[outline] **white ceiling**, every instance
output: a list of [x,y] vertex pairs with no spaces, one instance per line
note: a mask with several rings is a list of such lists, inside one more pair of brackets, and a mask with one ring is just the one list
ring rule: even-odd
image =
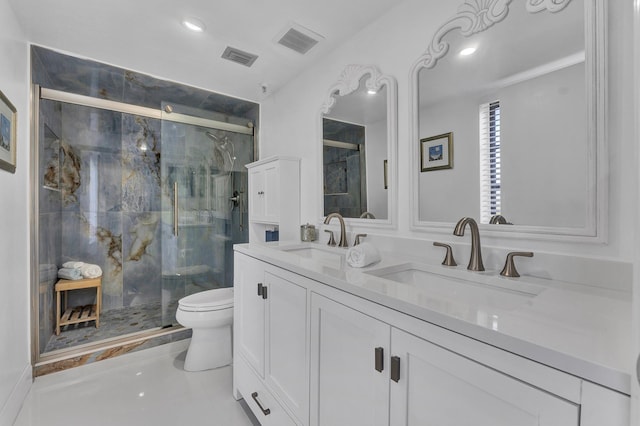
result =
[[[368,24],[398,4],[400,0],[236,0],[230,1],[206,0],[9,0],[29,40],[34,43],[137,71],[247,99],[258,101],[273,92],[344,42]],[[323,36],[323,40],[304,56],[277,44],[276,40],[293,22]],[[220,55],[228,45],[260,56],[251,68],[222,59]],[[200,34],[187,31],[180,23],[184,16],[198,17],[208,28]],[[266,94],[261,91],[264,84],[268,90]]]

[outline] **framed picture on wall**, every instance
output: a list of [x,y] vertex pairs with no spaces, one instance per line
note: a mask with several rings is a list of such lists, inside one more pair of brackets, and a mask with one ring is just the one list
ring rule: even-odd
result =
[[453,164],[453,132],[447,133],[426,138],[420,140],[421,168],[421,172],[447,169],[451,169]]
[[11,102],[7,98],[0,90],[0,168],[15,174],[16,166],[16,137],[17,133],[16,126],[16,109]]

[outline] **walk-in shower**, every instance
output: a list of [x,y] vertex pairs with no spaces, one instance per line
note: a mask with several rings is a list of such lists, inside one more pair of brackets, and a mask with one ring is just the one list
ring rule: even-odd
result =
[[[128,341],[151,346],[148,336],[161,335],[170,336],[176,328],[175,314],[178,299],[194,292],[233,285],[233,244],[248,241],[246,200],[247,176],[244,166],[255,159],[254,133],[258,115],[258,105],[109,66],[64,55],[38,47],[32,47],[32,59],[34,148],[33,152],[34,244],[34,356],[36,363],[62,358]],[[102,269],[102,310],[99,329],[92,323],[65,326],[59,336],[55,334],[54,288],[58,270],[64,262],[73,260],[99,264]],[[68,305],[91,305],[95,292],[78,290],[68,293]]]

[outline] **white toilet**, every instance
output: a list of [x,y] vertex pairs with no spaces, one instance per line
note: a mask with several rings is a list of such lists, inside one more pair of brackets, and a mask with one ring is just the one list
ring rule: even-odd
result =
[[232,360],[232,340],[231,329],[233,317],[233,287],[210,290],[199,292],[180,299],[176,315],[176,319],[181,326],[192,328],[192,336],[185,360],[184,369],[188,371],[200,371],[229,365]]

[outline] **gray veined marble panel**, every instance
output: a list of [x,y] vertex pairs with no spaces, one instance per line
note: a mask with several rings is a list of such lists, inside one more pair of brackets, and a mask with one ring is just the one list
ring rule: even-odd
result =
[[161,109],[163,101],[180,105],[200,105],[210,93],[204,90],[160,79],[143,74],[125,70],[124,75],[125,79],[124,88],[124,102],[157,109]]
[[44,87],[53,87],[53,83],[51,79],[48,74],[46,66],[43,63],[38,52],[40,48],[36,46],[32,46],[31,53],[31,79],[32,83],[38,84]]
[[65,161],[63,166],[64,176],[67,177],[63,189],[63,198],[66,210],[96,212],[113,212],[121,210],[122,194],[122,161],[119,153],[101,152],[89,147],[88,148],[65,151],[65,158],[72,154],[76,156],[73,161]]
[[161,166],[161,128],[160,121],[129,115],[123,115],[122,184],[122,209],[126,212],[158,211],[162,209]]
[[130,306],[146,304],[160,301],[162,284],[162,248],[160,218],[160,212],[147,212],[143,213],[123,213],[123,227],[124,231],[123,238],[123,306]]
[[124,71],[120,68],[93,61],[62,54],[54,51],[37,46],[32,46],[32,52],[40,60],[33,65],[45,67],[46,72],[39,70],[33,74],[32,81],[44,87],[89,96],[117,101],[122,101],[124,82]]
[[39,261],[41,265],[51,265],[55,267],[59,266],[62,255],[62,230],[60,226],[62,216],[60,212],[54,212],[52,213],[43,213],[39,214],[39,243],[38,247]]
[[64,212],[62,219],[62,244],[64,248],[63,262],[75,260],[99,265],[103,269],[102,285],[103,297],[103,306],[105,310],[122,307],[123,280],[122,275],[122,238],[123,230],[121,213],[73,212]]
[[60,136],[71,145],[85,149],[90,148],[104,152],[119,153],[122,148],[122,114],[117,112],[83,106],[68,104],[62,104],[62,131]]
[[[223,114],[229,117],[229,122],[236,124],[246,124],[246,121],[251,121],[255,124],[258,119],[259,104],[254,103],[216,93],[208,93],[208,95],[204,101],[198,105],[201,109]],[[236,120],[240,118],[245,119],[236,122]],[[218,120],[220,118],[214,118]]]
[[60,159],[60,139],[58,135],[61,133],[61,113],[60,104],[49,101],[43,101],[40,105],[40,121],[42,124],[39,129],[39,147],[38,145],[39,179],[38,191],[39,199],[39,209],[40,213],[60,212],[62,201],[60,187],[61,189],[60,174],[61,168]]
[[63,54],[37,46],[32,46],[32,53],[40,60],[33,65],[44,67],[45,71],[38,69],[32,76],[32,82],[48,88],[89,96],[117,101],[122,101],[124,78],[124,73],[122,69],[97,62]]

